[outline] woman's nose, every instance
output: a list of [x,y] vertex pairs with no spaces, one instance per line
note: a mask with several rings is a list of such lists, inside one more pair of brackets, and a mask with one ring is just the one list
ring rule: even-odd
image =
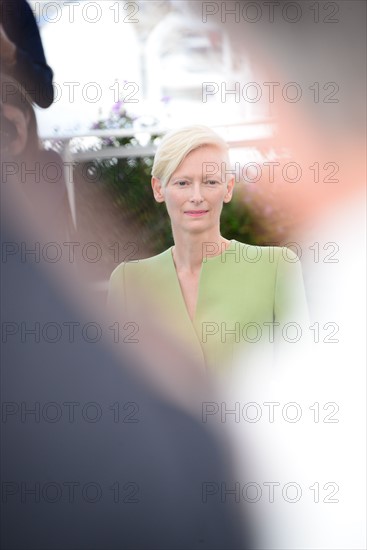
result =
[[201,202],[203,201],[202,190],[201,184],[198,182],[199,183],[194,183],[191,187],[192,192],[190,200],[194,202]]

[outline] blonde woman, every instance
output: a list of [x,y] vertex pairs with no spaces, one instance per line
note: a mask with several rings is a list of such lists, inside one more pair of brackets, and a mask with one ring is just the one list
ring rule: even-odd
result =
[[259,342],[273,343],[286,323],[291,323],[304,316],[307,311],[302,275],[299,259],[291,250],[283,247],[258,247],[225,238],[220,231],[220,218],[223,205],[231,200],[235,181],[229,166],[228,146],[220,136],[206,126],[192,126],[172,131],[165,136],[157,149],[152,170],[152,187],[155,200],[165,203],[171,222],[174,246],[151,258],[120,264],[111,275],[109,299],[126,317],[132,318],[138,306],[150,304],[157,315],[164,320],[173,332],[206,368],[226,369],[238,344],[246,345],[250,349]]

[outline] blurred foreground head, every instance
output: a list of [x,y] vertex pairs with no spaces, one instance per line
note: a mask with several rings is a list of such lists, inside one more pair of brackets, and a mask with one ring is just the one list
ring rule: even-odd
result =
[[38,152],[39,146],[36,117],[31,100],[24,88],[15,80],[9,76],[2,74],[0,76],[0,92],[1,96],[0,100],[1,110],[1,146],[2,152],[17,157],[30,157]]

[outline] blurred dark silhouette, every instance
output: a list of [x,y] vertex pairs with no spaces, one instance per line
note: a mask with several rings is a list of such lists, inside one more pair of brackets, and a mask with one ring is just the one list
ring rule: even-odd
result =
[[[251,548],[238,505],[231,497],[224,504],[218,497],[203,499],[203,484],[208,483],[218,487],[233,476],[228,451],[191,416],[159,396],[139,376],[141,359],[127,345],[119,358],[113,349],[112,332],[96,317],[82,312],[77,296],[83,294],[81,284],[67,272],[69,291],[59,284],[62,262],[47,264],[42,253],[37,254],[37,242],[42,247],[52,229],[44,226],[42,216],[29,209],[24,194],[14,176],[2,182],[1,197],[2,280],[1,291],[2,347],[1,367],[2,429],[1,462],[2,494],[1,519],[1,547],[7,550],[72,550],[148,549],[175,550],[203,548],[213,550]],[[93,333],[81,330],[89,324],[102,330],[101,341],[94,341]],[[185,360],[177,355],[176,362]]]
[[1,71],[10,75],[23,86],[31,98],[39,107],[46,108],[50,106],[54,99],[54,93],[52,81],[53,77],[53,72],[47,63],[37,23],[28,2],[24,0],[0,0],[0,47]]
[[12,175],[15,176],[29,202],[30,207],[43,211],[43,221],[46,227],[54,229],[54,238],[70,240],[73,230],[73,225],[66,184],[64,167],[62,159],[58,153],[43,148],[38,136],[36,116],[29,96],[19,83],[7,75],[0,75],[0,82],[1,96],[0,100],[1,118],[1,153],[5,156],[3,164],[3,176],[5,180]]

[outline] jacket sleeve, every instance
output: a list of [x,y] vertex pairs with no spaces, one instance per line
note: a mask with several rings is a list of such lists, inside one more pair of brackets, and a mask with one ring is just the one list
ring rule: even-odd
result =
[[110,278],[108,291],[107,302],[108,309],[112,312],[122,314],[126,313],[127,305],[126,292],[126,288],[125,271],[126,265],[123,261],[119,266],[118,265],[112,273]]

